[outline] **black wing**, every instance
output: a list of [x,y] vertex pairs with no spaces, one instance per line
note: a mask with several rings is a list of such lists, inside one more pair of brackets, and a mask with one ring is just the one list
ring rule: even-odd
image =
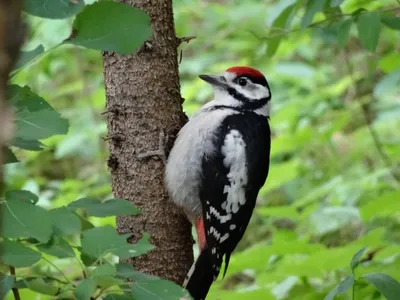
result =
[[[251,112],[228,116],[219,128],[214,143],[216,150],[212,155],[203,158],[203,175],[200,196],[202,203],[207,245],[205,251],[209,251],[208,255],[212,260],[215,280],[218,276],[223,256],[225,256],[225,267],[224,276],[228,266],[230,256],[245,232],[253,211],[258,193],[265,182],[269,169],[270,145],[270,129],[267,118]],[[245,175],[242,170],[246,170]]]

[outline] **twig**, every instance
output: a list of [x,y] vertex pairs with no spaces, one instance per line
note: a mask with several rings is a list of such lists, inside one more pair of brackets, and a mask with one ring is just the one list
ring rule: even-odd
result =
[[[14,287],[13,286],[12,290],[14,297],[15,300],[19,300],[21,299],[20,297],[18,288]],[[10,273],[15,279],[16,277],[15,267],[11,266],[9,266]]]
[[43,257],[41,258],[48,263],[58,271],[65,279],[68,283],[72,283],[60,268],[57,267],[54,263],[47,259]]
[[372,125],[369,121],[368,116],[368,111],[365,104],[359,98],[359,94],[360,94],[358,86],[354,77],[354,72],[351,64],[349,60],[347,52],[345,48],[344,53],[344,58],[346,67],[356,94],[356,99],[359,103],[361,108],[365,124],[369,131],[373,141],[376,149],[381,159],[388,169],[391,176],[396,184],[397,186],[400,181],[400,178],[393,169],[393,164],[390,159],[386,154],[384,150],[381,142],[377,133]]
[[192,40],[196,38],[196,36],[189,36],[185,37],[177,38],[177,44],[178,46],[183,43],[185,42],[188,43]]
[[[265,37],[259,37],[255,32],[251,31],[248,31],[259,40],[268,40],[287,35],[296,32],[315,28],[324,23],[337,20],[347,16],[352,16],[351,12],[350,14],[341,14],[335,15],[330,18],[315,22],[311,24],[306,28],[298,28],[290,30],[285,30],[281,28],[278,29],[282,30],[282,33],[277,34]],[[396,8],[391,8],[380,10],[376,11],[380,13],[382,12],[395,11],[396,11],[400,9],[399,7],[394,7]],[[363,11],[359,13],[359,15],[367,13],[370,13],[370,11]],[[272,27],[271,30],[276,30],[277,28]],[[400,0],[396,0],[399,2],[400,4]]]

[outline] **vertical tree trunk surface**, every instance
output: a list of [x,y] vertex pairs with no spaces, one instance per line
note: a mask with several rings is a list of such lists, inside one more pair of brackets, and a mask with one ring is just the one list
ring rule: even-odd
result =
[[133,54],[124,56],[109,52],[103,53],[104,71],[108,116],[109,147],[110,153],[108,164],[111,171],[113,192],[115,197],[127,199],[142,210],[139,216],[117,217],[117,229],[120,234],[131,233],[133,238],[129,242],[135,242],[141,237],[143,232],[148,232],[156,248],[145,256],[129,260],[137,270],[168,279],[181,284],[193,261],[191,226],[179,209],[172,204],[164,187],[164,165],[161,159],[154,157],[139,159],[138,155],[158,148],[160,131],[164,131],[169,137],[167,148],[169,150],[177,133],[185,121],[185,117],[182,112],[177,57],[178,41],[175,34],[173,18],[172,0],[129,0],[120,2],[132,5],[146,12],[151,17],[153,37],[141,48]]
[[[4,159],[3,154],[3,149],[12,133],[12,114],[6,103],[6,93],[9,74],[17,59],[19,54],[20,47],[23,41],[24,33],[21,21],[21,8],[22,2],[18,0],[0,0],[0,167],[2,164]],[[2,169],[0,169],[0,190],[1,192],[3,179],[2,174]]]

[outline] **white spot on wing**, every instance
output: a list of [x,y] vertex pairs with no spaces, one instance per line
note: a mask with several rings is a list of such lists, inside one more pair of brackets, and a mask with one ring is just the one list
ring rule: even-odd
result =
[[221,234],[212,226],[211,225],[210,230],[209,234],[211,235],[212,233],[213,235],[217,241],[218,240],[219,240],[221,236]]
[[196,262],[194,262],[191,267],[185,278],[183,285],[183,288],[187,288],[186,287],[189,281],[195,270],[195,266]]
[[214,215],[220,222],[220,223],[224,223],[228,221],[232,218],[232,215],[230,213],[226,215],[221,215],[214,207],[210,206],[210,214]]
[[236,225],[235,224],[231,224],[230,226],[230,230],[234,230],[236,227]]
[[225,233],[220,239],[220,243],[224,242],[226,240],[229,238],[229,234],[227,233]]
[[245,204],[246,200],[245,195],[245,187],[248,181],[247,171],[246,154],[245,150],[246,146],[241,133],[237,130],[231,130],[226,136],[221,151],[224,157],[223,164],[230,170],[227,176],[230,182],[230,186],[224,186],[224,193],[227,193],[226,205],[222,204],[227,213],[236,213],[239,209],[241,205]]
[[226,208],[227,202],[225,201],[221,204],[221,208],[225,210],[226,210]]

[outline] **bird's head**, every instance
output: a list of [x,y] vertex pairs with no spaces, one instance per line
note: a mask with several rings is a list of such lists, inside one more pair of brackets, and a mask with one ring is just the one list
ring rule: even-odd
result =
[[240,66],[228,68],[223,75],[200,75],[199,77],[213,86],[215,94],[215,100],[225,105],[229,105],[246,109],[252,109],[257,110],[268,106],[271,96],[270,87],[264,75],[259,71],[250,67]]

